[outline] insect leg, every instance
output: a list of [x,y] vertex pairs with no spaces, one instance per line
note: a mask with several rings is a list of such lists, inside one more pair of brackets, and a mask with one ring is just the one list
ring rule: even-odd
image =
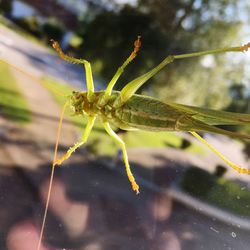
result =
[[121,93],[120,97],[117,101],[116,106],[119,106],[123,104],[146,82],[163,68],[168,64],[172,62],[177,59],[181,59],[194,57],[203,56],[211,54],[216,54],[228,52],[242,52],[247,51],[250,47],[250,43],[247,44],[242,46],[234,47],[223,48],[217,49],[198,52],[186,54],[175,55],[171,55],[167,57],[159,64],[148,72],[141,76],[133,80],[127,84],[126,85],[121,91]]
[[70,156],[75,150],[86,142],[93,127],[96,117],[94,116],[89,116],[88,118],[88,122],[86,126],[85,130],[82,137],[80,141],[75,144],[75,145],[70,148],[69,149],[61,158],[54,161],[53,166],[58,165],[59,165],[64,161],[70,157]]
[[227,164],[232,168],[238,172],[244,174],[250,174],[250,169],[243,168],[233,163],[224,156],[218,151],[210,144],[204,139],[195,132],[190,132],[193,136],[197,138],[197,139],[208,147],[218,156]]
[[87,60],[74,58],[69,56],[65,54],[64,53],[60,47],[59,43],[58,42],[51,39],[52,43],[52,46],[63,60],[67,61],[74,64],[83,64],[85,69],[86,76],[87,92],[88,92],[87,97],[89,101],[91,101],[93,96],[94,91],[94,87],[92,73],[91,66],[89,62]]
[[126,85],[121,91],[120,100],[119,100],[121,105],[122,104],[126,102],[141,86],[159,71],[166,65],[174,61],[174,56],[168,56],[167,58],[163,60],[160,64],[148,72],[141,76],[133,80],[127,84]]
[[107,132],[121,147],[123,154],[123,158],[125,165],[127,175],[130,182],[132,186],[132,189],[137,193],[135,194],[139,194],[139,187],[135,180],[135,179],[131,171],[130,166],[128,161],[128,157],[125,144],[121,138],[113,131],[108,122],[104,122],[104,127]]
[[136,57],[137,53],[139,50],[141,46],[141,42],[140,38],[142,37],[138,36],[136,41],[134,43],[134,49],[130,55],[122,65],[123,66],[119,67],[115,74],[109,83],[105,92],[105,96],[107,96],[111,95],[111,93],[115,84],[124,70],[125,67]]

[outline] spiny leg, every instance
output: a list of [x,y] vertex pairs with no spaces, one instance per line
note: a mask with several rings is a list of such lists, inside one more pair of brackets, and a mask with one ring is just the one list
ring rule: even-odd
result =
[[52,43],[52,46],[63,60],[67,61],[74,64],[83,64],[85,68],[86,77],[87,91],[88,92],[87,95],[88,100],[91,101],[93,96],[94,91],[94,87],[92,73],[91,66],[89,62],[87,60],[74,58],[69,56],[65,54],[64,53],[60,47],[59,43],[58,42],[51,39]]
[[145,74],[133,80],[127,84],[126,85],[121,91],[121,93],[120,97],[115,104],[117,107],[123,104],[134,94],[135,94],[138,89],[146,82],[163,68],[168,64],[172,63],[174,60],[179,59],[201,56],[212,54],[216,54],[228,52],[242,52],[247,51],[250,47],[250,43],[247,44],[242,46],[225,48],[219,49],[209,50],[205,51],[186,54],[176,55],[171,55],[165,58],[161,63],[151,70]]
[[244,174],[250,174],[250,169],[243,168],[233,163],[224,156],[218,151],[210,144],[204,139],[195,132],[190,132],[193,136],[197,138],[197,139],[208,147],[219,157],[227,164],[232,168],[238,172]]
[[113,131],[108,122],[104,122],[104,127],[107,132],[121,147],[123,154],[123,158],[125,165],[127,175],[130,182],[132,186],[132,189],[137,193],[135,194],[139,194],[139,187],[135,180],[135,179],[131,171],[130,166],[128,161],[128,157],[125,144],[121,138]]
[[124,70],[127,65],[136,57],[137,53],[139,50],[141,46],[141,42],[140,38],[142,37],[138,36],[136,41],[134,43],[134,49],[131,53],[130,55],[122,65],[123,66],[119,67],[115,74],[109,83],[106,90],[105,91],[105,95],[106,97],[111,95],[113,88],[115,84]]
[[85,130],[82,137],[80,141],[75,144],[75,145],[70,148],[69,149],[61,158],[54,161],[53,166],[58,165],[59,165],[64,161],[70,157],[71,155],[75,150],[86,142],[93,127],[96,117],[94,116],[89,116],[88,118],[88,122],[86,126]]

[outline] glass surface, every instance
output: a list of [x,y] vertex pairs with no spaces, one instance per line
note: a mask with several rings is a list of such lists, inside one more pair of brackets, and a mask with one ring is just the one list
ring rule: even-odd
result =
[[[126,83],[147,72],[170,54],[179,54],[228,46],[238,46],[249,40],[248,20],[250,14],[246,11],[250,6],[246,1],[177,1],[140,1],[45,1],[13,1],[12,11],[8,1],[0,1],[0,119],[0,249],[19,250],[32,250],[37,248],[47,197],[59,120],[64,100],[60,93],[70,95],[72,90],[85,90],[85,73],[83,67],[65,62],[49,46],[51,38],[59,40],[63,50],[73,56],[91,61],[96,90],[104,89],[112,76],[133,50],[133,43],[138,35],[142,36],[142,47],[134,61],[125,69],[115,88],[120,90]],[[120,148],[107,134],[102,127],[101,122],[97,122],[88,141],[60,166],[56,168],[42,242],[41,250],[67,249],[88,250],[218,250],[248,250],[250,243],[250,195],[249,176],[239,174],[224,163],[212,152],[189,134],[182,132],[156,132],[132,131],[126,132],[113,128],[127,145],[131,169],[140,187],[140,195],[134,193],[127,178]],[[153,77],[139,93],[153,96],[162,100],[249,114],[249,52],[223,57],[210,56],[179,61],[163,69],[160,74]],[[203,134],[205,139],[232,161],[246,168],[250,166],[249,141],[237,140],[221,135]],[[64,117],[58,152],[59,157],[80,139],[86,123],[86,118],[79,116],[72,120],[72,109]],[[250,135],[249,121],[243,130],[237,129],[243,133]],[[22,7],[18,13],[17,5]]]

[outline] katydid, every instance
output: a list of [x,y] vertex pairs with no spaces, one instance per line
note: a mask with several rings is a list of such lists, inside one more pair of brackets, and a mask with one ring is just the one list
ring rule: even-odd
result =
[[[167,102],[163,102],[155,98],[149,96],[137,95],[136,92],[142,85],[166,66],[174,61],[174,60],[228,52],[242,52],[247,51],[250,47],[250,43],[242,46],[224,48],[186,54],[168,56],[159,64],[151,70],[128,83],[121,91],[114,91],[113,88],[127,65],[136,57],[141,45],[140,36],[134,43],[134,47],[133,51],[117,71],[107,86],[106,90],[100,91],[95,91],[94,88],[91,66],[87,60],[74,58],[64,54],[60,47],[58,42],[52,40],[52,45],[62,59],[74,64],[82,64],[85,68],[87,91],[85,92],[74,91],[68,97],[63,108],[59,124],[58,130],[48,194],[39,241],[37,249],[40,250],[49,203],[55,167],[61,164],[70,157],[73,152],[87,141],[95,122],[96,118],[100,118],[106,131],[117,143],[121,148],[127,175],[134,191],[139,194],[139,187],[130,169],[126,147],[123,141],[110,126],[110,123],[124,130],[170,131],[180,131],[189,132],[201,142],[207,146],[218,156],[231,167],[240,173],[250,174],[250,169],[240,167],[230,161],[207,142],[197,133],[201,131],[227,135],[232,137],[250,140],[250,135],[229,131],[216,127],[216,125],[243,125],[250,126],[250,114],[244,114],[220,111]],[[86,127],[80,140],[58,159],[57,152],[64,112],[67,107],[71,108],[75,115],[88,116],[88,121]]]
[[110,123],[121,129],[128,130],[169,131],[184,131],[189,132],[215,152],[219,157],[238,172],[250,174],[250,170],[239,167],[228,160],[195,132],[200,131],[222,134],[238,138],[250,139],[249,135],[229,131],[213,126],[216,125],[250,125],[250,115],[212,110],[173,103],[163,102],[152,97],[135,94],[138,89],[165,66],[178,59],[228,52],[243,52],[248,50],[250,43],[242,46],[217,49],[187,54],[175,55],[168,56],[158,65],[148,72],[126,84],[126,86],[120,91],[113,91],[113,88],[127,65],[135,58],[140,48],[141,44],[140,35],[134,43],[134,49],[130,55],[115,74],[104,91],[94,91],[94,87],[91,66],[89,62],[83,59],[77,59],[64,54],[60,47],[58,42],[52,40],[52,45],[62,59],[75,64],[83,64],[85,69],[87,90],[86,92],[81,92],[73,91],[66,102],[65,106],[70,106],[75,115],[87,115],[88,121],[85,130],[80,141],[68,150],[61,158],[57,159],[53,162],[53,167],[62,164],[75,150],[86,142],[93,126],[96,118],[100,118],[106,131],[118,144],[121,148],[128,178],[134,191],[139,194],[139,187],[134,178],[130,168],[125,144],[122,140],[111,128]]

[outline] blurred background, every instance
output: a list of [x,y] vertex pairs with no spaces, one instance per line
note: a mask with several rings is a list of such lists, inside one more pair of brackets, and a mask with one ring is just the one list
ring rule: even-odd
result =
[[[135,60],[128,65],[114,89],[119,90],[131,80],[148,71],[169,55],[186,53],[223,47],[239,46],[250,41],[250,3],[244,0],[52,0],[0,0],[0,249],[19,250],[36,249],[47,193],[58,123],[65,96],[76,90],[85,90],[85,75],[83,67],[62,61],[51,47],[51,39],[58,40],[65,53],[78,58],[83,58],[91,62],[96,90],[104,89],[115,72],[133,50],[133,43],[139,34],[142,38],[142,46]],[[56,170],[44,236],[42,249],[115,250],[194,250],[249,249],[250,215],[250,178],[246,175],[240,175],[226,165],[215,155],[188,134],[182,133],[156,133],[140,131],[130,132],[116,130],[126,143],[132,170],[140,186],[140,196],[134,194],[127,179],[119,148],[103,129],[101,123],[97,122],[87,143],[73,154],[71,158]],[[250,113],[250,53],[212,55],[176,61],[154,76],[138,93],[149,95],[161,100],[235,112]],[[250,142],[236,140],[220,135],[203,134],[205,138],[216,148],[234,162],[246,168],[250,166]],[[58,154],[61,155],[80,138],[86,123],[85,117],[73,116],[69,109],[64,119]],[[225,128],[250,134],[250,126]]]

